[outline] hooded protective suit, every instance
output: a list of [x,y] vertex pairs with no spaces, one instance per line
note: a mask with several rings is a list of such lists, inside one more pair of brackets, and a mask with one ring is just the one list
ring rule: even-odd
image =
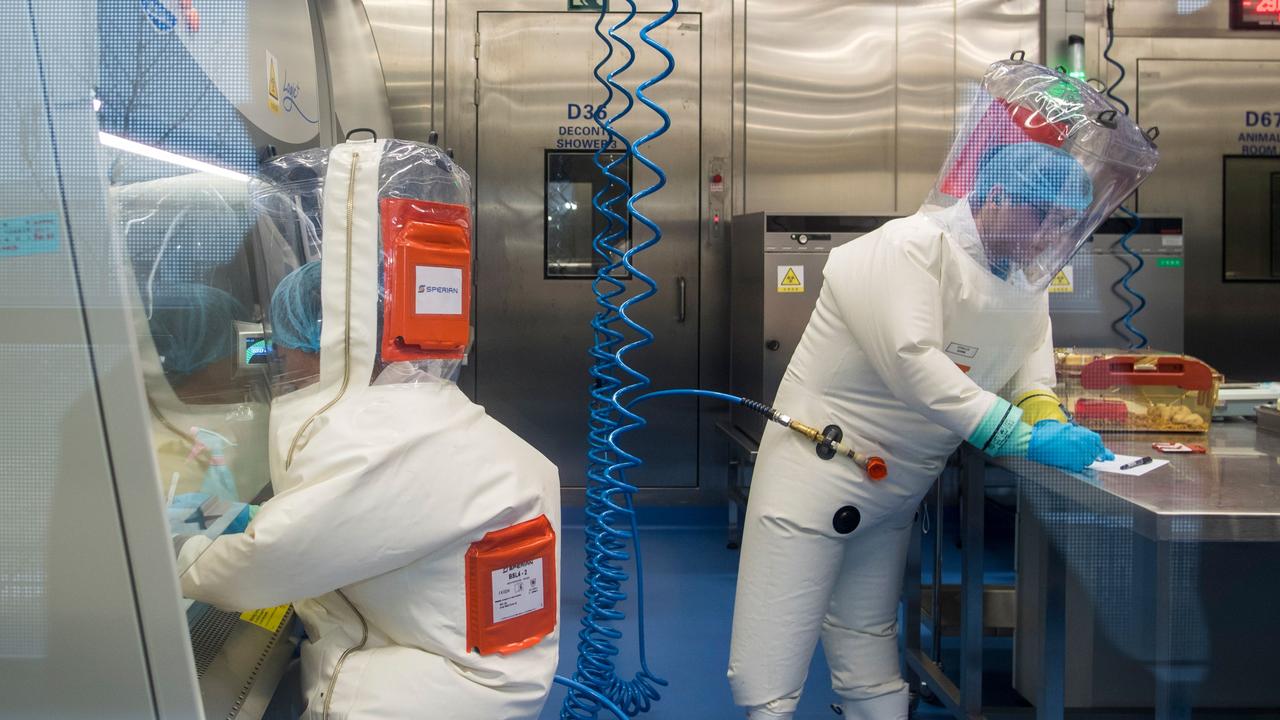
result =
[[[1024,454],[1046,444],[1032,421],[1057,425],[1064,419],[1057,405],[1046,286],[1093,229],[1155,167],[1155,148],[1127,118],[1101,114],[1111,107],[1089,87],[1029,62],[1012,61],[993,64],[930,199],[922,210],[831,252],[817,305],[780,385],[774,406],[794,417],[841,426],[847,445],[888,461],[888,478],[872,483],[853,462],[820,459],[810,441],[771,423],[762,438],[746,518],[735,608],[729,677],[736,702],[753,718],[789,718],[794,712],[817,639],[821,637],[845,716],[865,720],[906,719],[909,699],[897,658],[897,607],[913,512],[955,448],[965,439],[992,454]],[[1070,428],[1091,436],[1086,463],[1105,451],[1091,432]]]
[[[263,506],[245,533],[215,539],[181,578],[185,595],[236,611],[292,602],[308,633],[302,652],[306,718],[439,718],[487,720],[538,716],[557,664],[559,484],[555,466],[467,399],[450,378],[467,349],[455,331],[446,333],[448,342],[431,346],[432,333],[459,320],[465,330],[467,302],[423,300],[430,293],[470,292],[448,281],[414,282],[427,277],[469,278],[470,186],[464,173],[434,147],[394,141],[371,141],[279,158],[266,168],[257,204],[263,214],[264,256],[284,263],[265,272],[274,286],[269,321],[278,354],[270,426],[271,478],[277,495]],[[443,240],[460,253],[449,267],[416,258],[448,256],[434,244]]]

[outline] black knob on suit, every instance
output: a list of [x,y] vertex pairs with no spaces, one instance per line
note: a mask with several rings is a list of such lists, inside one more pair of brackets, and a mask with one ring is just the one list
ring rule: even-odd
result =
[[859,511],[855,506],[847,505],[837,510],[833,518],[833,527],[838,534],[848,534],[854,531],[860,523],[861,516]]

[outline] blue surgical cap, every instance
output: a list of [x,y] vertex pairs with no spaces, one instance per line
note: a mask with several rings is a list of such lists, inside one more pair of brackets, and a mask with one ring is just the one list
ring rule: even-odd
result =
[[271,301],[271,324],[273,343],[284,347],[314,353],[320,352],[322,302],[321,297],[321,261],[313,261],[302,266],[284,277],[274,292]]
[[236,340],[235,321],[249,321],[249,314],[241,303],[225,291],[204,285],[195,283],[177,286],[155,301],[150,321],[151,333],[164,370],[168,374],[186,376],[230,355],[235,351]]
[[978,171],[974,193],[977,198],[984,199],[993,187],[997,186],[1018,202],[1039,207],[1057,206],[1083,212],[1091,205],[1093,198],[1093,184],[1085,170],[1075,158],[1061,149],[1040,143],[1029,141],[1002,145],[987,151]]

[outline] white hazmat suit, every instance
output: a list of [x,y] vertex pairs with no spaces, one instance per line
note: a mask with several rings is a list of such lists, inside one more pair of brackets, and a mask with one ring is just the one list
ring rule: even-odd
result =
[[[747,511],[735,608],[729,677],[736,703],[748,708],[749,718],[791,718],[796,708],[816,641],[821,637],[844,715],[859,720],[905,720],[909,693],[900,675],[897,648],[897,606],[912,521],[917,505],[959,443],[966,440],[993,454],[1027,454],[1063,466],[1030,425],[1064,421],[1054,394],[1054,358],[1045,287],[1102,218],[1155,167],[1155,148],[1126,118],[1097,118],[1097,106],[1108,107],[1091,89],[1032,63],[1010,61],[993,65],[929,203],[919,211],[831,252],[814,312],[784,375],[774,405],[779,411],[817,425],[836,423],[851,448],[886,459],[889,475],[877,483],[842,456],[823,461],[804,437],[770,423],[762,439]],[[1089,444],[1083,464],[1106,451],[1093,433],[1073,427]],[[1093,156],[1108,142],[1124,147],[1107,163]]]
[[[537,717],[545,700],[557,662],[559,487],[557,470],[548,460],[469,401],[454,383],[431,372],[441,361],[387,362],[380,334],[389,324],[380,311],[395,270],[379,247],[379,196],[395,181],[406,187],[395,161],[424,157],[443,171],[443,178],[409,184],[414,192],[437,193],[457,176],[456,204],[470,204],[465,175],[434,148],[392,141],[346,142],[324,157],[323,223],[308,222],[324,231],[320,284],[323,323],[317,326],[320,376],[310,385],[295,372],[285,378],[296,390],[278,397],[271,406],[271,475],[275,492],[243,534],[217,538],[182,577],[184,594],[225,609],[244,610],[292,602],[308,634],[302,649],[302,678],[307,718],[488,720]],[[533,522],[555,533],[554,545],[521,567],[532,568],[532,589],[486,572],[469,581],[473,559],[488,535]],[[472,627],[527,619],[534,611],[550,615],[553,624],[500,652],[478,652],[473,645]],[[270,321],[281,326],[277,340],[292,353],[305,345],[292,330],[286,343],[282,313]],[[288,203],[305,210],[307,194],[296,193]],[[298,252],[298,264],[316,253]]]

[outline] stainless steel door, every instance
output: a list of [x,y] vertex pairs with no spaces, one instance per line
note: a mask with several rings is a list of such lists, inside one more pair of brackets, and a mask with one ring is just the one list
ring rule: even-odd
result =
[[[590,71],[604,56],[603,45],[593,32],[594,14],[481,12],[478,16],[476,318],[477,339],[474,356],[476,399],[494,416],[557,463],[564,487],[583,487],[588,423],[590,322],[597,308],[590,279],[591,193],[591,150],[600,140],[592,114],[604,95]],[[682,13],[652,35],[678,58],[674,73],[648,94],[671,113],[671,130],[644,150],[668,174],[668,186],[639,207],[663,227],[663,242],[641,254],[637,264],[660,284],[658,294],[639,306],[634,316],[657,336],[654,345],[631,354],[632,365],[650,376],[655,388],[697,387],[701,105],[699,15]],[[641,409],[650,425],[625,437],[625,447],[647,461],[629,480],[645,487],[691,487],[697,484],[697,409],[694,400],[658,401]],[[642,14],[625,36],[637,47],[636,65],[624,76],[629,88],[663,68],[663,58],[639,42],[634,33],[655,16]],[[618,125],[633,140],[660,125],[657,116],[639,104]],[[635,188],[647,187],[656,178],[636,162],[631,171]],[[633,223],[633,242],[642,243],[649,235],[639,223]],[[630,294],[642,289],[635,280],[626,280]]]
[[1224,156],[1280,154],[1274,127],[1263,126],[1262,113],[1273,117],[1276,109],[1264,107],[1280,95],[1280,62],[1259,60],[1141,59],[1137,59],[1137,114],[1142,125],[1160,127],[1161,166],[1137,192],[1141,213],[1167,213],[1185,218],[1186,352],[1203,359],[1235,381],[1265,380],[1276,375],[1275,359],[1280,352],[1280,282],[1238,281],[1226,275],[1223,236]]

